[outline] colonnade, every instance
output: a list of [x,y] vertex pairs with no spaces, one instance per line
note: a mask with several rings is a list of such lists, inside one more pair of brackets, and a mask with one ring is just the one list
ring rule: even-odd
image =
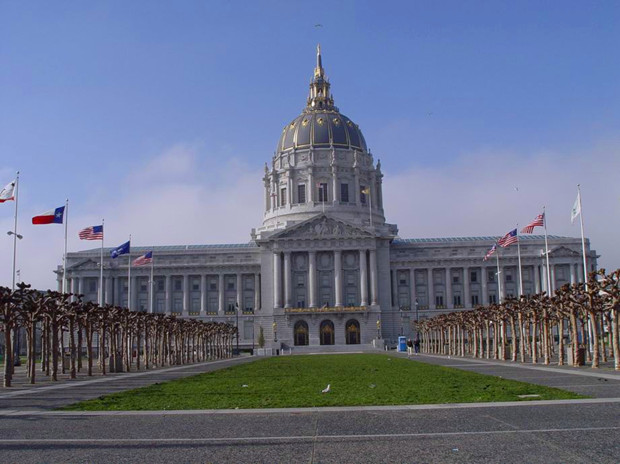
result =
[[[243,277],[253,277],[253,301],[252,310],[260,309],[261,305],[260,280],[260,273],[237,272],[239,273],[226,272],[215,274],[211,273],[203,274],[194,273],[182,274],[173,273],[153,276],[154,284],[164,278],[163,292],[149,285],[150,275],[131,275],[130,286],[126,289],[127,275],[104,275],[104,304],[126,305],[133,311],[140,310],[138,303],[139,296],[147,298],[147,312],[159,312],[156,307],[156,300],[163,296],[165,314],[179,313],[183,315],[198,315],[214,314],[223,315],[231,311],[226,305],[228,297],[235,296],[234,303],[238,303],[240,312],[245,311]],[[67,277],[67,290],[72,293],[92,296],[95,292],[98,298],[89,298],[99,301],[100,277]],[[175,293],[182,293],[182,310],[178,311],[173,308],[173,297]],[[192,293],[199,294],[200,300],[200,308],[191,308],[191,299]],[[217,310],[208,307],[208,298],[217,292]],[[225,277],[235,276],[234,290],[227,290],[225,283]],[[200,278],[200,290],[190,290],[190,278]],[[84,286],[87,279],[96,280],[96,289],[94,293]],[[180,291],[173,289],[173,281],[175,277],[182,278],[182,287]],[[217,279],[216,289],[207,289],[208,279]],[[147,280],[147,291],[141,290],[138,284]],[[127,291],[131,292],[127,300]]]
[[[498,292],[498,298],[505,299],[507,295],[507,284],[515,284],[515,297],[519,294],[521,287],[520,277],[517,266],[512,264],[508,266],[500,266],[501,290],[498,288],[497,267],[492,265],[428,267],[396,267],[392,269],[392,298],[393,306],[399,306],[398,281],[398,274],[405,272],[409,274],[409,298],[412,307],[418,299],[416,288],[420,284],[416,282],[416,272],[425,271],[426,275],[426,293],[428,301],[424,309],[436,309],[436,285],[440,285],[445,299],[444,309],[455,307],[453,299],[456,284],[462,291],[463,298],[461,307],[468,307],[475,306],[472,302],[472,283],[479,285],[481,298],[478,304],[489,305],[489,284]],[[583,281],[583,268],[579,259],[572,262],[550,263],[551,293],[564,283],[574,284]],[[523,278],[523,285],[528,284],[533,293],[539,293],[547,290],[547,274],[546,263],[539,265],[522,265],[523,272],[529,271],[530,278]],[[561,266],[565,267],[569,265],[569,279],[558,284],[558,279],[556,269]],[[504,276],[507,269],[514,270],[515,279],[509,283]],[[452,279],[453,271],[458,271],[462,279],[455,284]],[[479,270],[479,280],[471,282],[471,271]],[[435,281],[434,277],[439,270],[445,274],[440,283]],[[490,273],[495,277],[491,282],[487,277]],[[523,293],[528,293],[526,288]]]
[[[292,251],[278,252],[273,252],[273,273],[274,307],[279,308],[293,308],[293,291],[291,257]],[[378,305],[378,276],[376,250],[365,250],[358,250],[359,256],[359,274],[360,306]],[[317,277],[318,273],[317,262],[317,251],[307,251],[308,261],[308,308],[315,308],[321,306],[318,295]],[[334,291],[335,307],[344,307],[344,284],[342,258],[343,250],[333,250]]]

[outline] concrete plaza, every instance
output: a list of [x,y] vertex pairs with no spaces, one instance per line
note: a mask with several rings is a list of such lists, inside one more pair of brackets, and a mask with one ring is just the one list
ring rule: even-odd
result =
[[207,371],[252,360],[245,358],[164,369],[146,373],[132,373],[0,392],[0,462],[322,462],[548,462],[620,462],[620,374],[606,367],[598,370],[431,356],[421,355],[416,360],[564,389],[591,396],[592,400],[576,400],[438,405],[262,410],[109,412],[61,412],[51,410],[78,400]]

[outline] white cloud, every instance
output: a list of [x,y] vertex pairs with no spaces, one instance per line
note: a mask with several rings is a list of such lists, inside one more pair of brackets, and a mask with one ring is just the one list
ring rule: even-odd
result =
[[[576,184],[581,182],[586,233],[601,256],[600,265],[612,270],[620,266],[620,251],[616,245],[616,238],[620,229],[620,186],[617,179],[620,168],[620,142],[613,142],[566,154],[552,153],[482,152],[463,156],[448,165],[431,168],[410,167],[407,172],[391,173],[389,155],[384,161],[384,202],[387,221],[399,224],[400,236],[406,238],[420,237],[500,235],[512,228],[518,220],[522,225],[531,220],[546,205],[550,234],[579,237],[579,225],[570,225],[569,214],[576,195]],[[244,243],[250,240],[250,229],[261,224],[263,208],[262,171],[250,168],[238,158],[205,153],[201,147],[179,144],[102,190],[96,190],[73,204],[69,226],[69,250],[96,247],[99,242],[80,242],[76,233],[83,227],[100,223],[102,216],[106,221],[106,246],[119,245],[132,233],[134,246],[209,243]],[[56,286],[52,270],[60,263],[63,246],[63,230],[61,225],[29,226],[30,216],[41,212],[21,205],[19,229],[25,236],[18,244],[18,265],[24,279],[40,289]],[[0,241],[0,285],[11,285],[12,241],[6,237]],[[13,228],[12,203],[1,206],[11,211],[0,220],[0,235]]]
[[615,243],[620,227],[620,185],[617,178],[620,168],[620,141],[614,141],[565,154],[546,152],[539,153],[499,152],[486,151],[462,156],[449,165],[422,169],[412,166],[409,171],[392,174],[388,171],[384,180],[385,209],[388,219],[399,224],[399,234],[402,238],[502,235],[519,223],[523,225],[532,220],[546,205],[549,234],[580,237],[579,224],[570,224],[570,211],[577,194],[577,183],[581,184],[586,238],[590,238],[592,247],[602,256],[598,265],[609,270],[620,267],[620,251]]

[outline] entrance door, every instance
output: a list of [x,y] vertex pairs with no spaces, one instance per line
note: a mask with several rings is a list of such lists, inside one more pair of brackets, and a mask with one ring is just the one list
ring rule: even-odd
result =
[[320,323],[320,345],[334,345],[335,341],[334,338],[334,325],[330,320],[326,320]]
[[360,344],[361,337],[360,326],[357,320],[349,320],[346,324],[345,328],[346,336],[346,344]]
[[304,321],[297,321],[294,327],[294,346],[305,346],[309,344],[308,329],[308,324]]

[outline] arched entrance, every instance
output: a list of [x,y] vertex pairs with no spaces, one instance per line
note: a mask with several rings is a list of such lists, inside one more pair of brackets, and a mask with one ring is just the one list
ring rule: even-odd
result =
[[346,344],[360,344],[361,336],[360,326],[358,320],[349,320],[345,326],[345,332]]
[[307,323],[302,320],[295,322],[294,329],[294,346],[305,346],[309,344],[308,327]]
[[320,345],[334,345],[335,343],[334,325],[331,320],[326,320],[320,323]]

